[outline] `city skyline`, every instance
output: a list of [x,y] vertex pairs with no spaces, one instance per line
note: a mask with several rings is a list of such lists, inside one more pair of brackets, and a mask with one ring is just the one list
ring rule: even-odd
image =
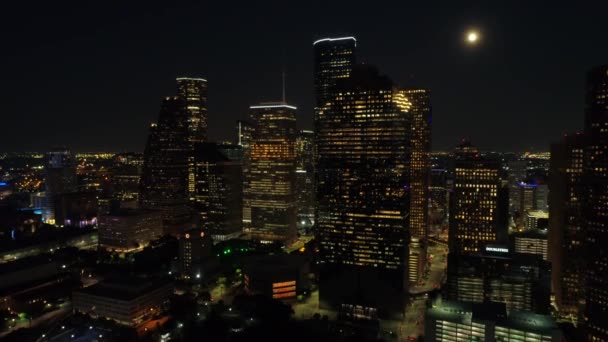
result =
[[[313,115],[312,42],[325,37],[354,36],[366,62],[378,65],[401,86],[431,88],[434,95],[433,150],[451,150],[460,137],[469,137],[484,150],[521,151],[528,149],[549,151],[548,138],[583,129],[578,116],[582,114],[584,71],[606,60],[608,49],[600,44],[599,16],[603,5],[576,4],[571,8],[532,6],[520,13],[515,5],[495,6],[422,7],[402,8],[417,14],[400,21],[397,14],[400,8],[379,9],[370,13],[329,4],[323,14],[314,4],[310,9],[276,7],[262,4],[255,8],[245,6],[227,14],[220,5],[208,9],[210,19],[203,24],[190,20],[206,8],[190,3],[166,9],[152,5],[148,8],[79,5],[68,11],[40,7],[33,10],[29,19],[21,18],[19,5],[14,5],[15,20],[25,20],[6,42],[15,48],[2,57],[7,65],[13,65],[1,87],[8,114],[3,124],[17,128],[3,135],[0,145],[2,151],[47,150],[52,146],[65,145],[76,151],[143,151],[149,123],[154,121],[160,98],[174,93],[173,80],[178,77],[202,77],[209,81],[209,140],[224,140],[232,137],[232,125],[225,122],[246,118],[249,104],[281,98],[281,71],[286,70],[287,100],[298,107],[298,129],[311,129]],[[480,36],[474,47],[465,44],[464,33],[475,26]],[[280,12],[285,11],[275,24],[285,26],[283,31],[259,22]],[[48,22],[48,16],[60,19],[45,32],[40,28]],[[304,22],[307,13],[316,19],[315,24]],[[156,19],[169,19],[168,24],[156,25]],[[566,54],[560,52],[564,43],[571,45]],[[75,24],[83,27],[77,32],[69,31]],[[249,80],[255,80],[259,86],[249,87]],[[303,11],[302,15],[292,16],[297,9]],[[163,50],[154,57],[150,51]],[[166,47],[158,46],[158,36]],[[33,95],[38,101],[25,101]],[[365,13],[366,23],[359,21]],[[199,35],[191,41],[190,34]],[[243,94],[235,99],[233,93]]]

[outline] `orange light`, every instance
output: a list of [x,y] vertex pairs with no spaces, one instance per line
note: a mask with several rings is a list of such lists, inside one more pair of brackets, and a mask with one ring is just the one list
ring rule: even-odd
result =
[[294,286],[296,285],[296,281],[286,281],[288,282],[273,283],[272,287],[275,288],[290,286]]
[[190,238],[190,234],[187,233],[185,236],[187,240],[188,239]]
[[202,233],[201,231],[200,236],[202,239],[205,235],[205,233],[203,232]]

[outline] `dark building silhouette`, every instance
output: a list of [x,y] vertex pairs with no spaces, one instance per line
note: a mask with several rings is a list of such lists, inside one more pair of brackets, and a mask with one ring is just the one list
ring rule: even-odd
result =
[[450,212],[449,239],[450,251],[460,254],[472,253],[482,251],[485,244],[506,243],[507,235],[508,205],[508,188],[503,187],[500,175],[500,165],[497,161],[483,158],[477,149],[467,141],[463,141],[455,151],[454,172],[454,187],[450,197]]
[[181,77],[176,79],[177,85],[177,95],[182,99],[187,115],[187,141],[191,144],[206,142],[207,138],[207,80],[202,78],[197,78]]
[[338,308],[343,317],[373,318],[397,313],[403,314],[403,302],[407,287],[407,261],[409,237],[409,209],[410,187],[408,176],[411,149],[410,144],[411,121],[409,111],[411,104],[402,92],[394,89],[393,84],[387,77],[379,75],[375,68],[365,65],[354,67],[350,78],[345,78],[336,84],[335,93],[315,115],[315,139],[317,146],[317,174],[316,191],[317,211],[315,221],[319,246],[320,288],[320,305]]
[[190,218],[191,213],[187,207],[188,199],[188,158],[191,153],[190,145],[188,141],[188,117],[183,100],[178,96],[163,98],[159,115],[158,122],[151,125],[148,139],[144,153],[144,162],[140,186],[140,203],[142,208],[162,210],[166,233],[176,234],[187,228],[185,224]]
[[321,107],[331,96],[332,90],[338,80],[350,77],[352,69],[356,62],[356,39],[353,37],[339,37],[337,38],[325,38],[317,40],[313,43],[314,59],[314,80],[316,103],[317,108]]
[[451,300],[471,301],[479,303],[489,301],[506,303],[508,310],[522,310],[540,313],[549,313],[551,288],[550,287],[551,265],[539,255],[512,253],[506,246],[498,245],[488,245],[483,252],[466,255],[461,255],[454,253],[448,254],[448,265],[446,291],[447,298]]
[[[216,241],[221,241],[240,236],[242,232],[242,169],[238,154],[241,148],[233,145],[231,149],[225,145],[218,145],[214,143],[195,144],[194,170],[195,174],[195,190],[194,194],[195,206],[200,216],[202,225],[206,232]],[[226,156],[231,155],[233,159]]]
[[243,120],[237,120],[236,125],[236,137],[237,145],[241,146],[242,150],[242,155],[243,185],[243,229],[247,231],[251,228],[251,206],[249,202],[250,198],[247,192],[249,188],[247,184],[248,180],[246,176],[249,171],[250,148],[253,132],[253,127],[251,123]]
[[585,236],[583,228],[583,220],[581,208],[584,195],[584,189],[582,181],[584,156],[584,150],[586,143],[586,137],[581,134],[565,136],[562,141],[551,146],[550,174],[549,179],[549,240],[548,257],[552,265],[552,288],[555,298],[555,303],[561,316],[567,317],[571,320],[578,321],[583,317],[581,309],[584,301],[585,270],[587,263],[585,256]]
[[608,183],[608,64],[591,69],[587,75],[585,118],[585,133],[588,139],[583,167],[583,180],[585,188],[582,206],[583,228],[586,235],[587,267],[586,272],[585,315],[588,341],[608,341],[608,247]]
[[297,134],[296,127],[296,107],[282,103],[264,103],[250,107],[250,118],[253,128],[253,132],[248,155],[246,179],[245,200],[251,211],[251,222],[249,232],[253,239],[264,241],[280,241],[287,242],[295,240],[296,234],[296,219],[295,174],[296,166],[295,143]]
[[306,232],[312,227],[314,220],[314,171],[314,131],[300,130],[296,140],[296,194],[298,225],[299,230]]

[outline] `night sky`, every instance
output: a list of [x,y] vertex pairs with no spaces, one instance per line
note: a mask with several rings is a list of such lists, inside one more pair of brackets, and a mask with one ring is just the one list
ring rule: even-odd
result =
[[[481,150],[522,151],[528,149],[545,150],[564,133],[580,130],[583,123],[584,75],[591,66],[608,63],[608,1],[572,1],[562,8],[552,1],[534,1],[534,6],[527,1],[442,2],[430,1],[421,8],[422,1],[312,2],[223,1],[220,5],[200,2],[183,2],[173,5],[126,1],[82,1],[90,4],[45,1],[39,3],[3,4],[0,13],[0,36],[2,40],[0,89],[1,109],[0,151],[46,150],[53,145],[66,145],[77,151],[143,151],[148,124],[156,120],[161,96],[175,94],[175,76],[206,77],[209,82],[209,134],[212,139],[231,139],[234,135],[234,120],[246,117],[249,104],[281,99],[281,71],[284,65],[287,75],[287,101],[298,107],[299,128],[312,128],[312,41],[327,36],[352,35],[358,37],[358,59],[375,65],[399,85],[428,87],[433,93],[433,149],[452,149],[461,137],[469,137]],[[482,34],[481,43],[473,47],[464,44],[464,33],[470,27],[476,27]]]

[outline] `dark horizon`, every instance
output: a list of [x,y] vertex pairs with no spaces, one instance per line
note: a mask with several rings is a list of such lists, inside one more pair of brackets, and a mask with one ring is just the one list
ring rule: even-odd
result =
[[[150,123],[157,120],[161,97],[176,94],[175,78],[180,76],[203,77],[209,81],[209,135],[212,140],[234,139],[235,120],[245,118],[250,104],[281,99],[281,72],[284,66],[287,74],[287,101],[298,107],[298,129],[311,129],[313,97],[312,66],[312,42],[321,37],[352,35],[358,39],[359,60],[375,65],[400,86],[421,86],[431,90],[433,109],[433,150],[452,151],[461,137],[468,137],[481,151],[548,151],[550,143],[582,128],[585,75],[590,68],[608,62],[608,46],[603,43],[603,15],[608,8],[608,4],[575,3],[569,7],[509,4],[493,5],[472,2],[468,4],[449,4],[437,9],[430,6],[402,4],[373,8],[354,9],[340,4],[293,4],[288,8],[267,3],[245,4],[237,8],[214,4],[147,5],[81,4],[58,6],[44,4],[30,8],[20,4],[9,4],[1,26],[6,48],[1,60],[6,67],[1,88],[4,110],[0,151],[44,151],[55,145],[65,145],[75,151],[143,151]],[[464,32],[471,27],[478,28],[482,39],[476,47],[466,46],[463,41]]]

